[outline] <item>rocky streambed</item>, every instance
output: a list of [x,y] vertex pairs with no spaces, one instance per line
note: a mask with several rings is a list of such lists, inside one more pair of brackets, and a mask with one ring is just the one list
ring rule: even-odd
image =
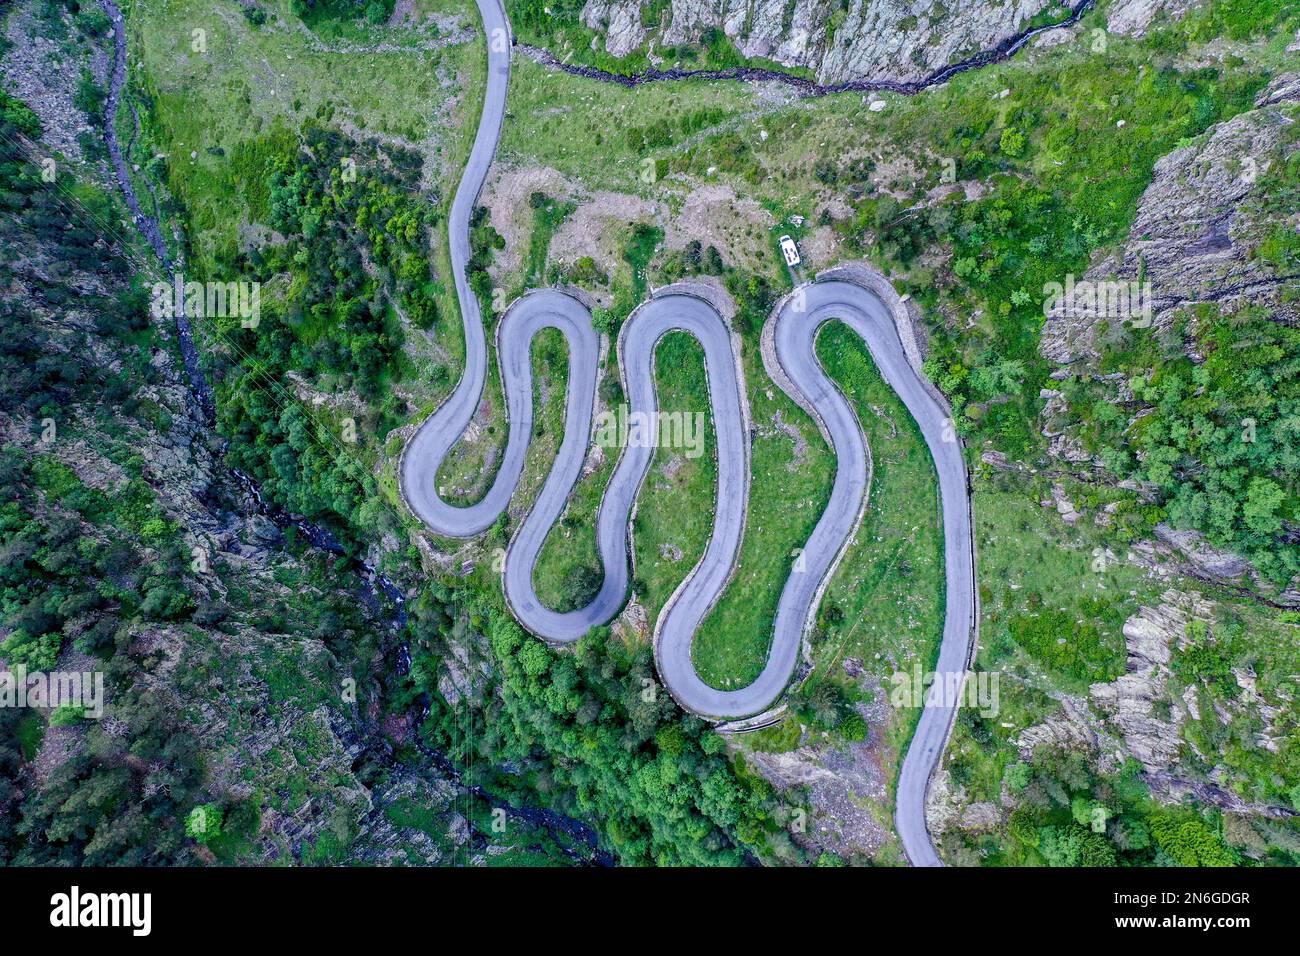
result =
[[1020,29],[991,47],[962,60],[936,69],[914,81],[887,79],[861,79],[830,83],[822,83],[785,71],[753,66],[710,69],[655,68],[636,73],[624,74],[567,62],[548,50],[525,44],[518,45],[522,52],[541,65],[573,75],[629,87],[672,80],[732,80],[746,82],[772,82],[792,87],[803,95],[818,96],[850,92],[890,92],[913,95],[943,84],[958,74],[1006,60],[1039,35],[1048,31],[1070,27],[1077,23],[1092,5],[1093,0],[1078,0],[1065,18],[1054,22]]

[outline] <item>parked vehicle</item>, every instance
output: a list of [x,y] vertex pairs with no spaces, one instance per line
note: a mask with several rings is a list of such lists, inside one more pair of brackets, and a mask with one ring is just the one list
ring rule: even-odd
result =
[[801,262],[801,257],[795,242],[790,235],[784,235],[779,238],[779,245],[787,265],[792,268],[798,266]]

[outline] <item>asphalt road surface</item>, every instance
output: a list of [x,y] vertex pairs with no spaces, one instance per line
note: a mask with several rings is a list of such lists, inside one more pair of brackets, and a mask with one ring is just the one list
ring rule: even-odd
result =
[[477,0],[487,39],[488,69],[483,107],[473,147],[452,204],[448,227],[454,280],[464,327],[466,369],[454,393],[428,418],[405,449],[399,476],[408,505],[427,525],[444,534],[467,537],[485,531],[506,506],[522,469],[525,447],[516,437],[513,414],[510,442],[493,486],[482,500],[469,508],[453,508],[442,501],[434,485],[437,467],[468,426],[482,395],[487,369],[486,339],[479,304],[468,284],[467,267],[470,257],[469,220],[496,150],[504,114],[509,75],[510,53],[509,27],[501,0]]
[[[974,619],[974,572],[966,466],[946,411],[933,397],[906,358],[890,312],[873,292],[848,281],[821,281],[804,288],[804,311],[795,311],[796,300],[789,300],[777,318],[774,339],[777,360],[799,394],[790,396],[814,407],[833,444],[838,465],[830,502],[805,548],[808,567],[788,579],[778,610],[771,670],[778,654],[792,663],[798,642],[797,631],[816,614],[819,582],[828,576],[839,553],[851,535],[860,516],[866,479],[865,448],[856,416],[836,386],[823,372],[814,354],[816,332],[825,322],[838,318],[863,338],[884,380],[895,391],[917,423],[934,460],[939,483],[945,546],[945,622],[936,673],[964,673],[970,652]],[[914,865],[941,865],[925,825],[924,803],[929,780],[941,756],[955,713],[951,701],[944,700],[941,693],[931,693],[902,766],[896,799],[896,824],[906,852]],[[941,691],[945,682],[936,680],[934,687]],[[779,645],[784,637],[791,647]]]
[[[774,353],[792,398],[813,411],[833,445],[838,464],[831,497],[780,597],[768,660],[760,676],[745,688],[723,691],[709,686],[696,674],[690,654],[693,636],[727,584],[739,554],[749,493],[749,427],[733,342],[725,322],[708,301],[671,286],[637,309],[622,328],[618,349],[630,409],[655,421],[654,346],[670,329],[692,334],[704,348],[716,439],[718,471],[713,531],[705,554],[670,599],[656,623],[655,657],[664,684],[683,708],[719,720],[758,714],[777,702],[794,672],[805,632],[815,616],[822,592],[860,522],[869,479],[868,457],[856,415],[814,356],[816,332],[828,320],[844,321],[864,339],[882,375],[915,418],[935,461],[940,487],[946,550],[946,616],[937,672],[964,672],[971,647],[974,601],[970,514],[962,450],[948,429],[948,415],[907,361],[890,312],[873,292],[851,281],[839,279],[808,284],[770,319]],[[469,218],[493,157],[503,118],[509,71],[509,29],[500,0],[477,0],[488,38],[489,71],[483,112],[471,155],[454,200],[449,225],[453,271],[465,329],[466,371],[451,397],[426,420],[407,445],[400,468],[403,495],[412,509],[434,532],[465,538],[486,531],[506,508],[519,478],[533,426],[530,344],[537,331],[552,326],[566,335],[570,356],[564,439],[542,490],[508,546],[502,584],[511,610],[527,630],[551,642],[569,643],[615,616],[627,601],[629,582],[629,518],[654,452],[653,440],[627,442],[597,516],[597,542],[605,573],[601,590],[587,607],[561,614],[542,605],[533,588],[532,571],[549,530],[562,513],[591,444],[599,342],[585,306],[555,289],[530,293],[512,304],[497,329],[498,358],[511,429],[494,485],[479,503],[461,508],[444,503],[436,489],[437,469],[469,425],[485,387],[488,355],[480,308],[468,285]],[[897,797],[897,825],[907,856],[916,865],[940,865],[925,826],[924,805],[928,781],[942,754],[954,713],[951,703],[931,695],[903,764]]]

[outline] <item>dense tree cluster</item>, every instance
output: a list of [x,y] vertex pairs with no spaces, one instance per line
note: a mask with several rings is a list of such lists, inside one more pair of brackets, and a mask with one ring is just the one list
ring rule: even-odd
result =
[[[1190,809],[1166,806],[1151,800],[1138,763],[1130,761],[1113,774],[1096,773],[1088,756],[1080,751],[1040,747],[1029,762],[1019,761],[1006,767],[1002,787],[1018,803],[1002,834],[972,839],[973,846],[960,847],[957,835],[947,838],[949,858],[964,862],[996,862],[1006,865],[1093,866],[1232,866],[1241,863],[1239,855],[1224,839],[1222,821],[1217,814],[1203,816]],[[974,710],[962,708],[957,719],[973,730],[975,739],[991,738],[989,732],[976,726],[984,720]],[[951,761],[955,781],[961,784],[964,762],[959,758]],[[968,855],[973,847],[985,859],[978,861]],[[1287,862],[1284,853],[1276,850],[1277,862]]]
[[[462,646],[475,644],[465,633],[481,628],[500,680],[499,690],[482,694],[484,711],[471,713],[445,704],[436,705],[424,730],[466,766],[526,768],[516,777],[492,770],[492,789],[526,797],[530,788],[550,799],[558,810],[597,822],[621,861],[631,864],[696,865],[738,864],[755,858],[798,860],[800,852],[777,822],[785,811],[777,807],[770,786],[731,762],[724,740],[698,719],[684,716],[658,682],[649,650],[643,646],[631,649],[599,627],[578,642],[575,652],[557,652],[527,634],[502,608],[484,605],[462,608],[427,600],[415,610],[416,646],[431,648],[440,645],[435,633],[457,633]],[[416,679],[436,701],[439,691],[430,684],[437,657],[429,656],[415,664]]]
[[1135,399],[1151,412],[1136,418],[1121,436],[1114,414],[1097,409],[1115,443],[1106,458],[1116,469],[1156,486],[1175,526],[1204,530],[1215,543],[1245,552],[1259,569],[1283,584],[1300,572],[1300,546],[1287,526],[1295,524],[1300,500],[1295,481],[1300,472],[1300,331],[1274,322],[1257,309],[1230,316],[1205,309],[1191,341],[1206,357],[1197,365],[1179,351],[1129,380]]
[[300,153],[280,157],[270,177],[270,208],[273,227],[293,238],[287,246],[272,249],[265,257],[264,269],[289,269],[295,277],[284,322],[295,332],[293,341],[278,345],[289,350],[286,365],[310,377],[333,376],[345,387],[351,383],[368,402],[379,399],[388,377],[396,374],[396,358],[402,345],[402,331],[389,306],[388,281],[399,300],[409,306],[417,325],[432,323],[434,289],[429,268],[427,231],[437,220],[435,205],[411,196],[408,181],[385,168],[383,161],[336,132],[308,126]]
[[1300,332],[1274,320],[1265,310],[1248,307],[1232,313],[1208,304],[1185,312],[1164,335],[1131,336],[1107,357],[1107,367],[1124,371],[1128,396],[1116,397],[1112,383],[1078,379],[1065,382],[1063,389],[1087,447],[1118,477],[1140,481],[1155,498],[1146,519],[1204,532],[1213,544],[1246,555],[1262,573],[1282,584],[1300,572],[1300,543],[1295,539],[1300,506],[1300,364]]
[[[355,538],[348,524],[374,495],[373,479],[356,454],[357,447],[378,440],[407,419],[405,404],[391,387],[403,374],[401,310],[415,327],[428,328],[438,319],[437,287],[429,266],[428,234],[439,218],[436,205],[412,186],[419,173],[418,157],[403,151],[357,143],[337,132],[308,124],[300,142],[291,139],[266,160],[271,224],[290,241],[250,255],[247,267],[265,283],[285,272],[293,277],[283,305],[264,296],[262,321],[252,330],[232,322],[224,335],[237,346],[218,373],[219,427],[231,437],[230,462],[256,477],[265,494],[286,509],[328,525],[348,543]],[[354,389],[365,410],[354,419],[355,434],[345,433],[344,423],[287,397],[282,384],[292,373],[326,393]]]
[[490,224],[488,208],[479,205],[470,216],[470,258],[466,268],[467,276],[470,287],[478,299],[483,316],[490,321],[495,313],[492,304],[492,281],[489,270],[495,252],[505,248],[505,238]]
[[547,31],[556,23],[576,23],[583,8],[583,0],[510,0],[507,6],[511,22],[517,27],[524,26],[536,31]]

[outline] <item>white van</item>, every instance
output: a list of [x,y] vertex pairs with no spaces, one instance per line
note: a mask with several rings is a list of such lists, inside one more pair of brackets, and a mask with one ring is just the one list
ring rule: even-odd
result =
[[798,266],[801,261],[801,257],[794,241],[790,235],[784,235],[779,238],[779,245],[787,265],[792,268]]

